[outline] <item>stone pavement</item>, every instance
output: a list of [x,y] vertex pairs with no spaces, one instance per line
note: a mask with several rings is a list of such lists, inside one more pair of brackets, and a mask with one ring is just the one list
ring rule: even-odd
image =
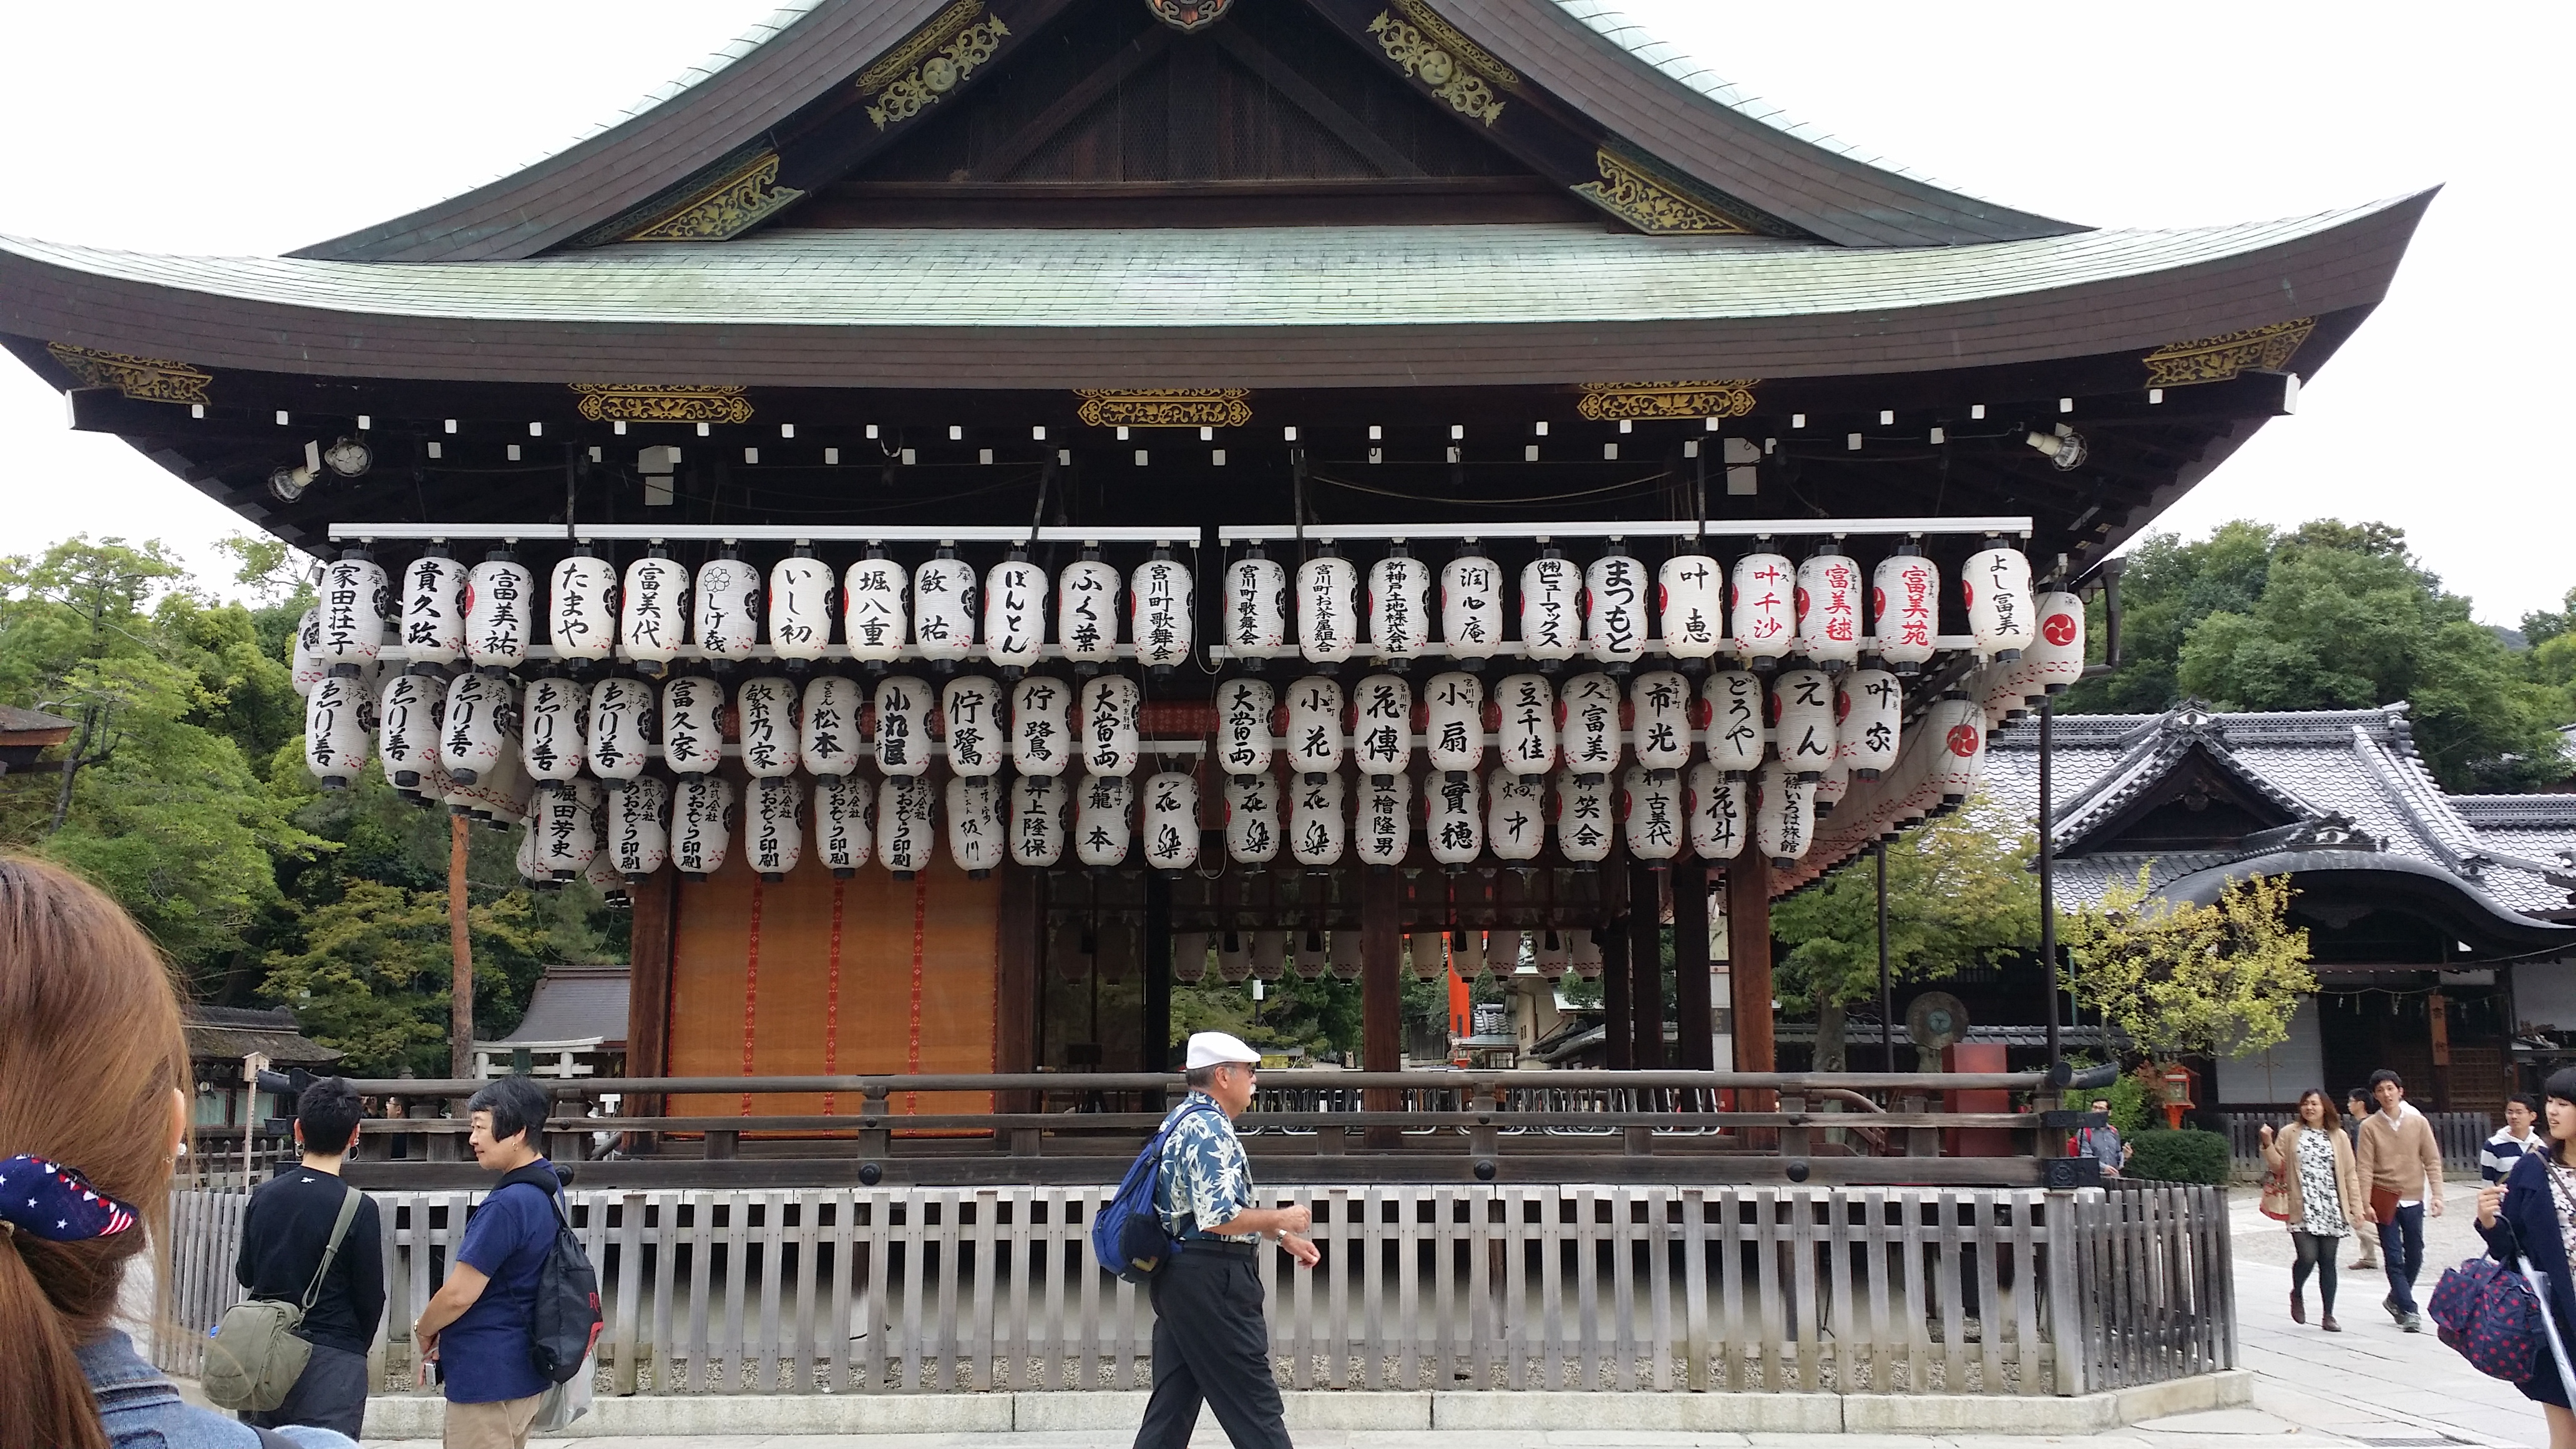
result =
[[[2386,1284],[2378,1273],[2343,1272],[2337,1308],[2344,1332],[2327,1336],[2316,1325],[2320,1305],[2311,1285],[2309,1325],[2292,1325],[2286,1307],[2291,1254],[2285,1229],[2257,1214],[2250,1189],[2237,1193],[2232,1216],[2239,1296],[2241,1362],[2256,1374],[2252,1407],[2178,1415],[2079,1438],[2093,1449],[2433,1449],[2446,1445],[2545,1446],[2541,1413],[2511,1387],[2478,1374],[2431,1333],[2404,1335],[2378,1305]],[[1575,1430],[1433,1431],[1299,1431],[1299,1449],[1753,1449],[2031,1449],[2058,1439],[2023,1436],[1632,1432],[1604,1428]],[[579,1449],[1128,1449],[1129,1432],[820,1436],[582,1437],[548,1442]],[[2455,1184],[2447,1195],[2446,1216],[2428,1223],[2425,1297],[2442,1269],[2480,1250],[2472,1225],[2474,1188]],[[369,1440],[367,1449],[437,1449],[435,1440]],[[1228,1441],[1204,1418],[1193,1448],[1219,1449]]]

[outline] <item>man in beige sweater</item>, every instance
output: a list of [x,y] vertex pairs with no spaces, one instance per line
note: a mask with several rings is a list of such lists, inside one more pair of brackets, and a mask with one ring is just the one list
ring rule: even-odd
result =
[[2384,1069],[2372,1074],[2371,1089],[2379,1108],[2359,1127],[2357,1156],[2359,1173],[2370,1190],[2370,1211],[2376,1221],[2390,1292],[2382,1303],[2406,1332],[2422,1332],[2422,1322],[2412,1290],[2423,1261],[2423,1219],[2428,1210],[2437,1217],[2443,1212],[2441,1156],[2427,1117],[2404,1101],[2404,1084],[2396,1072]]

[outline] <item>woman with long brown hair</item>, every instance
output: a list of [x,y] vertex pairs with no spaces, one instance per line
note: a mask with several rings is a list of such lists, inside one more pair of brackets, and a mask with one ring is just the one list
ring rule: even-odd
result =
[[0,1449],[247,1449],[286,1443],[305,1449],[352,1449],[352,1440],[324,1429],[255,1430],[211,1411],[189,1407],[111,1322],[126,1273],[165,1231],[171,1175],[189,1121],[189,1061],[175,990],[164,961],[126,913],[102,893],[56,866],[0,854]]
[[2262,1153],[2268,1169],[2281,1174],[2287,1186],[2288,1206],[2284,1219],[2292,1238],[2296,1256],[2290,1300],[2292,1322],[2305,1323],[2304,1288],[2312,1272],[2319,1283],[2322,1330],[2340,1332],[2334,1313],[2337,1288],[2336,1260],[2342,1239],[2361,1221],[2366,1198],[2348,1134],[2341,1131],[2338,1111],[2322,1091],[2310,1088],[2296,1103],[2296,1118],[2276,1136],[2268,1123],[2261,1128]]
[[[2576,1162],[2570,1162],[2569,1143],[2576,1140],[2576,1068],[2563,1068],[2546,1079],[2543,1095],[2543,1122],[2534,1147],[2522,1153],[2502,1182],[2486,1184],[2477,1201],[2477,1225],[2493,1256],[2511,1265],[2519,1258],[2548,1280],[2548,1306],[2563,1344],[2576,1350],[2576,1278],[2571,1278],[2570,1265],[2576,1258]],[[2562,1379],[2555,1352],[2544,1345],[2537,1354],[2533,1376],[2518,1386],[2523,1394],[2543,1407],[2550,1449],[2576,1449],[2576,1409],[2570,1408],[2570,1386]]]

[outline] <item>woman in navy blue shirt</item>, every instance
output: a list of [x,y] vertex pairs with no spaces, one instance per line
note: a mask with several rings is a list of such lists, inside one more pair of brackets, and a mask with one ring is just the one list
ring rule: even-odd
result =
[[[2576,1163],[2567,1162],[2566,1144],[2576,1140],[2576,1067],[2555,1072],[2546,1082],[2542,1140],[2524,1152],[2501,1183],[2489,1183],[2478,1196],[2478,1226],[2495,1256],[2510,1263],[2517,1252],[2547,1280],[2550,1309],[2562,1341],[2576,1342],[2576,1281],[2571,1281],[2570,1262],[2576,1248]],[[2562,1382],[2554,1356],[2544,1348],[2532,1379],[2520,1386],[2524,1395],[2543,1405],[2551,1449],[2576,1449],[2576,1411],[2571,1411],[2569,1387]]]

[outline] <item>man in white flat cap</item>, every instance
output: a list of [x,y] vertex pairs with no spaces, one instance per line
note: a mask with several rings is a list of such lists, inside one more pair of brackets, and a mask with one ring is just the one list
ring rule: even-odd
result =
[[1257,1208],[1246,1153],[1231,1124],[1251,1103],[1259,1054],[1225,1032],[1201,1032],[1190,1037],[1184,1066],[1190,1094],[1166,1119],[1167,1134],[1157,1180],[1156,1206],[1165,1228],[1180,1246],[1151,1280],[1150,1295],[1156,1314],[1153,1387],[1135,1449],[1185,1449],[1205,1401],[1237,1449],[1289,1449],[1281,1396],[1271,1366],[1257,1255],[1261,1238],[1275,1239],[1302,1266],[1313,1267],[1321,1251],[1302,1234],[1312,1223],[1307,1207]]

